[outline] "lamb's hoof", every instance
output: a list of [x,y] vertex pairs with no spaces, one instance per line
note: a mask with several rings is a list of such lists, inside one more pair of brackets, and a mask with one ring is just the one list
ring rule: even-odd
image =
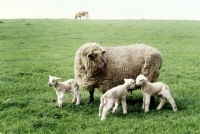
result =
[[157,111],[161,109],[160,108],[156,108]]
[[104,121],[105,119],[106,118],[101,118],[101,121]]

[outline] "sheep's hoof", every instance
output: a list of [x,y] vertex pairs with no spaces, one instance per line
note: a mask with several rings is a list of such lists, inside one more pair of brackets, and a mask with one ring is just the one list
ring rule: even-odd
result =
[[90,99],[88,103],[88,104],[92,104],[90,103],[94,104],[94,99],[92,100]]

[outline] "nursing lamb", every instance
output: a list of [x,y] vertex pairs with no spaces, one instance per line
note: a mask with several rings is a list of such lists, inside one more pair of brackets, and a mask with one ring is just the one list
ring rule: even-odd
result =
[[87,43],[80,47],[77,51],[75,57],[74,66],[75,78],[78,84],[82,87],[90,92],[90,101],[88,102],[93,102],[94,98],[93,99],[94,93],[94,89],[97,88],[104,93],[108,90],[118,85],[123,84],[123,78],[130,78],[135,80],[139,74],[143,74],[147,77],[150,82],[156,82],[159,76],[159,72],[162,66],[162,56],[160,52],[156,49],[152,47],[143,44],[139,44],[127,46],[109,47],[103,47],[98,44],[94,42],[95,43]]
[[172,106],[174,112],[178,111],[177,110],[177,108],[175,102],[170,93],[170,91],[169,87],[165,84],[161,82],[157,82],[153,83],[147,82],[147,78],[143,75],[139,75],[136,79],[136,85],[142,86],[141,87],[141,88],[143,95],[143,102],[142,109],[145,109],[145,112],[148,112],[149,110],[150,97],[152,96],[156,96],[160,98],[160,103],[157,108],[157,110],[160,110],[164,104],[165,102],[166,97]]
[[124,79],[125,83],[123,85],[119,85],[109,90],[104,94],[102,96],[100,99],[99,113],[99,117],[101,117],[101,120],[105,120],[107,111],[112,108],[115,103],[115,107],[114,107],[112,112],[115,113],[118,108],[120,99],[121,101],[121,102],[123,109],[123,113],[126,114],[127,114],[127,109],[126,98],[126,94],[128,89],[135,89],[135,83],[133,79]]

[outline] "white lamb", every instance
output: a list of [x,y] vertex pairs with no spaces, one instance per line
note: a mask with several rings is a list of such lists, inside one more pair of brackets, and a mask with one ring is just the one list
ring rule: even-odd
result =
[[115,107],[113,109],[112,113],[115,113],[118,108],[119,104],[119,100],[121,100],[121,102],[123,109],[123,113],[126,114],[127,114],[127,109],[126,98],[126,94],[128,89],[135,89],[135,83],[133,79],[124,79],[125,83],[122,85],[117,86],[109,90],[104,94],[102,96],[100,99],[99,113],[99,117],[101,117],[101,120],[105,120],[106,118],[106,114],[108,110],[112,108],[115,103]]
[[170,93],[170,91],[169,87],[165,84],[161,82],[157,82],[153,83],[147,82],[147,78],[143,75],[139,75],[136,79],[136,84],[137,86],[141,86],[141,88],[143,95],[143,102],[142,109],[145,109],[145,112],[148,112],[149,110],[150,97],[152,96],[156,96],[160,98],[160,103],[157,108],[157,110],[160,110],[164,104],[165,103],[165,99],[167,98],[169,102],[172,106],[174,112],[178,111],[177,110],[177,108],[175,102]]
[[62,79],[60,78],[59,78],[52,76],[49,75],[49,80],[48,85],[50,86],[54,86],[55,91],[56,91],[58,102],[57,102],[60,108],[61,107],[62,107],[63,98],[66,93],[68,92],[72,92],[74,95],[73,100],[72,98],[72,102],[73,104],[76,100],[76,105],[79,105],[80,103],[80,95],[78,91],[79,86],[76,81],[75,79],[70,79],[66,81],[62,82],[58,82],[58,80]]

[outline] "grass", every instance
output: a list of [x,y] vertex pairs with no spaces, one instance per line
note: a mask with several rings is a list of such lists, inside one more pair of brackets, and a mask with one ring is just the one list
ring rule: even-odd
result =
[[[200,133],[199,123],[200,117],[199,83],[200,79],[200,58],[199,54],[200,46],[200,22],[198,21],[134,20],[61,20],[41,19],[37,20],[19,19],[21,20],[0,20],[0,81],[0,133],[6,134],[15,133],[42,133],[60,133],[80,133],[86,134],[93,133],[98,134],[105,133],[124,133],[128,134],[137,133],[166,133],[195,134]],[[142,96],[141,91],[135,91],[127,97],[128,112],[127,116],[122,114],[122,107],[120,106],[116,114],[108,113],[106,121],[101,122],[98,116],[99,99],[101,95],[100,91],[95,90],[95,103],[92,105],[88,105],[89,97],[89,93],[81,88],[80,89],[82,100],[81,105],[77,106],[71,103],[72,95],[66,95],[64,104],[61,110],[56,104],[56,95],[54,90],[47,85],[49,74],[61,77],[63,81],[74,77],[73,66],[75,52],[81,45],[87,42],[95,42],[99,43],[103,46],[113,46],[126,45],[138,43],[144,43],[156,48],[163,54],[163,65],[159,79],[170,86],[172,95],[177,103],[178,112],[174,113],[168,101],[160,111],[155,111],[153,106],[150,107],[150,113],[145,113],[141,108]],[[158,99],[155,104],[158,104]]]

